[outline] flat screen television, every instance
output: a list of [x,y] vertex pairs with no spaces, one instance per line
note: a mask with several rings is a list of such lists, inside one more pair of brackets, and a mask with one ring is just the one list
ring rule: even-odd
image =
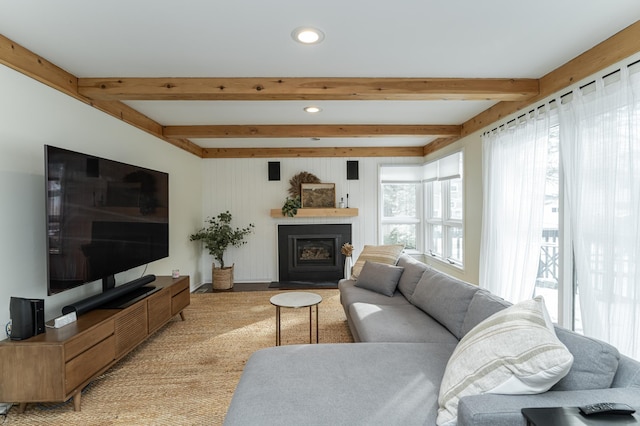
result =
[[45,160],[48,273],[48,294],[52,295],[91,282],[102,280],[104,291],[116,285],[114,275],[168,256],[169,244],[168,174],[133,165],[46,145],[45,150]]

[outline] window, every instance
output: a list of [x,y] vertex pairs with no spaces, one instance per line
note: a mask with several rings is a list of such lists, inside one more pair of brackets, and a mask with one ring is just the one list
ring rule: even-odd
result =
[[405,244],[405,250],[418,250],[420,246],[419,236],[421,232],[421,212],[419,207],[421,203],[421,165],[407,165],[403,166],[381,166],[381,216],[380,233],[383,244]]
[[[529,280],[535,276],[534,295],[543,294],[553,320],[576,331],[612,343],[623,354],[637,358],[640,354],[640,343],[637,319],[640,312],[640,276],[637,271],[640,248],[640,229],[637,207],[640,203],[640,175],[637,168],[640,151],[636,136],[640,125],[640,104],[635,101],[640,93],[640,60],[563,95],[523,116],[523,125],[513,126],[517,131],[483,135],[483,153],[489,153],[483,160],[484,182],[512,182],[526,175],[523,164],[535,164],[543,173],[531,174],[536,191],[522,192],[521,185],[507,194],[518,205],[529,203],[522,228],[529,229],[532,243],[525,247],[512,232],[495,238],[506,222],[500,218],[491,227],[483,228],[483,247],[493,247],[503,242],[511,244],[496,257],[496,250],[484,250],[488,255],[481,259],[481,270],[499,270],[495,280],[490,274],[481,275],[480,286],[488,287],[497,280],[505,294],[514,289],[524,289],[529,298]],[[525,253],[526,262],[533,261],[537,267],[512,279],[507,273],[498,274],[519,262],[505,262],[506,255],[518,251]],[[486,189],[484,206],[492,206],[492,214],[504,210],[503,198],[496,197],[488,202]],[[527,151],[538,145],[545,147],[532,156]],[[497,216],[484,212],[483,222]],[[498,156],[502,149],[509,149],[508,156]],[[516,168],[504,167],[521,159]],[[535,220],[541,212],[543,220]]]
[[428,254],[434,258],[459,267],[463,267],[464,242],[463,225],[463,196],[462,153],[458,152],[442,159],[422,165],[403,165],[381,166],[380,170],[381,196],[381,216],[380,227],[381,243],[386,244],[404,243],[406,249]]
[[382,235],[384,235],[384,244],[393,244],[404,243],[406,249],[414,250],[417,249],[417,239],[419,223],[419,218],[417,208],[417,202],[419,195],[419,185],[414,183],[408,183],[404,184],[383,184],[383,197],[384,201],[383,208],[383,214]]
[[424,174],[425,184],[425,239],[426,243],[425,252],[433,258],[447,262],[458,267],[463,267],[464,240],[463,235],[463,204],[462,153],[458,152],[426,165]]
[[426,239],[427,243],[426,252],[433,257],[441,260],[445,260],[450,264],[462,267],[463,263],[463,255],[462,192],[462,177],[448,180],[430,182],[426,183],[426,209],[427,214],[426,221]]
[[537,273],[533,296],[543,295],[548,312],[553,322],[558,322],[559,314],[559,305],[560,257],[560,223],[559,208],[561,204],[560,193],[560,168],[559,145],[559,127],[556,123],[550,129],[547,148],[546,176],[544,189],[543,224]]

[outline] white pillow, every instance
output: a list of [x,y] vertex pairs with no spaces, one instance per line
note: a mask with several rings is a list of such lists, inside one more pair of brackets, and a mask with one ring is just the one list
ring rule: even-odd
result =
[[404,244],[396,244],[394,245],[379,245],[375,246],[371,245],[365,245],[354,265],[352,269],[352,274],[351,279],[356,280],[366,261],[368,261],[391,265],[396,265],[397,262],[404,248]]
[[554,327],[546,310],[542,296],[513,305],[494,314],[480,323],[467,333],[459,343],[448,362],[441,385],[438,401],[439,405],[437,425],[456,423],[459,399],[464,396],[486,393],[513,394],[533,394],[547,391],[568,373],[573,362],[573,356],[555,335]]

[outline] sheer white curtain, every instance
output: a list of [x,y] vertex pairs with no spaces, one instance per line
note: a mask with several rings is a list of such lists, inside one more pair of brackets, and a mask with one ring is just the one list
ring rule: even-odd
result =
[[573,238],[578,290],[584,334],[613,343],[624,354],[640,359],[640,73],[630,74],[627,67],[623,67],[616,82],[607,84],[599,78],[588,94],[575,89],[572,101],[560,106],[560,145],[565,177],[565,184]]
[[536,279],[542,238],[547,150],[552,112],[545,106],[517,120],[516,124],[504,126],[483,136],[483,213],[480,258],[480,286],[514,303],[532,297]]

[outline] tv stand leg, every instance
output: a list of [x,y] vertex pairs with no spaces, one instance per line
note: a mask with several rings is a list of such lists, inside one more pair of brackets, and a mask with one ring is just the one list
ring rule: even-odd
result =
[[24,413],[26,409],[27,403],[25,402],[21,402],[23,403],[19,403],[18,412],[20,414]]
[[185,321],[185,318],[184,311],[181,311],[180,314],[179,314],[182,321]]
[[79,390],[73,397],[74,411],[79,412],[81,411],[81,393]]

